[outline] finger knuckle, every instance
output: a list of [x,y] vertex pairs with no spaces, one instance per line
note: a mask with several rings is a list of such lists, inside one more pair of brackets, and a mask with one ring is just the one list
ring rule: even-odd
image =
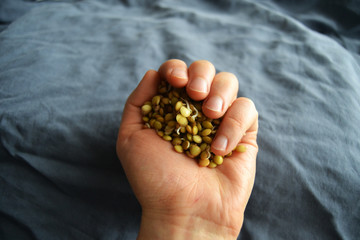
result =
[[226,119],[227,121],[226,125],[229,127],[233,129],[242,130],[244,129],[245,124],[243,120],[234,115],[228,115]]
[[241,104],[241,105],[253,110],[257,112],[255,105],[255,104],[251,99],[244,97],[240,97],[238,98],[234,101],[238,103],[236,104]]
[[214,66],[210,61],[206,60],[196,60],[198,61],[194,61],[190,66],[190,68],[198,67],[202,68],[206,68],[210,71],[216,72],[214,71],[216,71]]
[[233,80],[237,81],[237,79],[236,75],[230,72],[219,72],[217,75],[222,78]]

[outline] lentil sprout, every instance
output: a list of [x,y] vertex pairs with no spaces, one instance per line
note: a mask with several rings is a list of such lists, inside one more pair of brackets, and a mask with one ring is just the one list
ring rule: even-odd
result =
[[236,146],[233,151],[225,156],[216,155],[210,151],[210,146],[220,124],[222,119],[211,119],[206,117],[202,112],[202,101],[194,101],[190,99],[186,93],[185,88],[173,88],[165,81],[161,81],[158,87],[158,93],[150,101],[146,101],[141,107],[142,119],[145,127],[155,129],[158,135],[173,145],[176,152],[187,155],[189,157],[197,160],[199,166],[204,167],[214,168],[223,163],[224,159],[231,156],[234,151],[242,153],[246,151],[246,146],[242,145]]

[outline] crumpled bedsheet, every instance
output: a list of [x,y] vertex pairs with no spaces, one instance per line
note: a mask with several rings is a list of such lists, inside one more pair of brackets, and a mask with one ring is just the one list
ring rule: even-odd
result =
[[243,0],[209,1],[174,1],[168,0],[140,1],[94,1],[16,1],[4,0],[0,6],[0,239],[135,239],[140,223],[141,209],[129,185],[115,151],[115,143],[125,101],[148,69],[156,69],[167,59],[176,58],[184,60],[188,64],[199,59],[211,60],[218,71],[233,72],[239,79],[239,96],[249,97],[255,102],[259,115],[259,149],[255,186],[246,210],[244,224],[238,239],[327,239],[360,239],[360,57],[360,7],[356,1],[255,1]]

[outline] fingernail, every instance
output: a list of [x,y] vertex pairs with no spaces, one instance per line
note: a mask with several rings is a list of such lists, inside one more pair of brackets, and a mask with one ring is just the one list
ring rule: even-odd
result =
[[222,111],[223,103],[223,99],[221,97],[217,96],[213,96],[211,97],[206,101],[205,106],[207,108],[210,110],[218,112],[220,112]]
[[205,79],[200,78],[196,78],[192,80],[189,86],[189,89],[193,90],[193,91],[206,93],[207,91],[207,84]]
[[216,149],[216,150],[225,151],[228,143],[228,139],[223,135],[218,135],[220,136],[217,136],[212,144],[212,147]]
[[171,72],[171,74],[172,76],[183,79],[187,79],[187,72],[182,69],[176,68]]

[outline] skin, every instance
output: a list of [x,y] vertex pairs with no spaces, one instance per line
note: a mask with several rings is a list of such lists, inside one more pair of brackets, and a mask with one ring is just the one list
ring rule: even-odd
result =
[[[215,68],[210,62],[203,60],[193,62],[189,67],[181,60],[172,59],[163,63],[157,71],[149,70],[132,94],[128,97],[120,127],[116,149],[122,165],[133,190],[142,208],[142,216],[138,239],[236,239],[242,227],[244,212],[254,184],[258,146],[256,141],[258,128],[258,115],[254,103],[248,98],[237,98],[238,81],[235,75],[231,73],[223,72],[216,74]],[[189,96],[195,100],[204,100],[203,113],[210,118],[218,118],[225,115],[210,149],[218,155],[226,155],[239,144],[245,145],[248,150],[243,153],[235,152],[229,157],[224,160],[223,164],[214,169],[199,167],[196,161],[174,151],[172,145],[160,138],[153,129],[145,129],[142,122],[140,109],[144,102],[152,98],[157,93],[157,86],[161,79],[166,79],[173,87],[185,87]]]

